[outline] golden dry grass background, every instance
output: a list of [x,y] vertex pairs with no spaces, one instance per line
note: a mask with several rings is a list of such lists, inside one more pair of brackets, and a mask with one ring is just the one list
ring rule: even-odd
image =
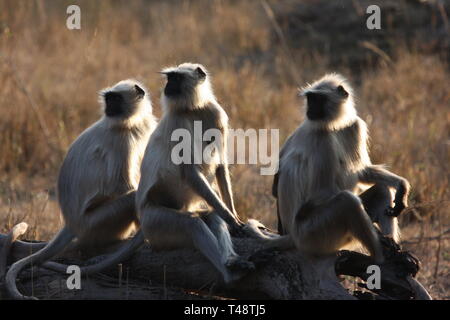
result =
[[[311,48],[292,48],[282,33],[277,33],[277,23],[259,1],[78,1],[82,13],[81,30],[68,30],[65,26],[69,1],[18,1],[0,0],[0,232],[6,232],[13,224],[24,220],[32,226],[25,238],[49,240],[62,225],[54,196],[54,188],[59,166],[69,145],[82,131],[99,117],[100,111],[97,101],[98,90],[126,78],[135,78],[147,85],[152,96],[155,112],[160,115],[159,96],[164,81],[156,72],[165,66],[187,61],[200,62],[209,68],[217,97],[230,116],[231,126],[235,128],[280,128],[280,145],[302,120],[301,102],[296,95],[298,87],[331,71],[341,72],[355,84],[360,114],[368,123],[372,135],[371,154],[374,163],[385,163],[396,173],[409,179],[412,185],[411,209],[402,216],[401,224],[406,246],[422,260],[423,266],[419,278],[436,298],[450,298],[449,214],[449,165],[450,93],[448,88],[450,77],[448,60],[437,54],[427,54],[405,45],[394,46],[385,59],[371,65],[366,71],[352,72],[352,66],[331,64],[329,56]],[[257,218],[273,228],[276,224],[275,203],[270,193],[272,177],[259,175],[258,167],[238,165],[232,168],[232,179],[238,212],[244,216]]]

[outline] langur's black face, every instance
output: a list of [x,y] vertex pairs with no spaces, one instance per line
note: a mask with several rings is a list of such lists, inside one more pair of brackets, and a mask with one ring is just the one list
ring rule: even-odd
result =
[[122,92],[108,91],[104,93],[105,108],[105,112],[106,116],[116,118],[126,118],[130,116],[135,113],[136,108],[136,104],[145,96],[145,91],[136,84],[133,89],[129,92]]
[[334,88],[329,92],[318,92],[310,91],[305,93],[307,101],[307,108],[306,115],[309,120],[314,121],[330,121],[335,119],[339,116],[341,112],[341,108],[348,96],[348,94],[341,85],[336,88]]
[[164,89],[164,93],[167,97],[174,98],[183,97],[192,93],[196,86],[202,82],[206,79],[206,73],[199,67],[195,68],[197,69],[187,72],[181,72],[173,71],[165,73],[167,77],[167,83]]
[[322,120],[326,119],[327,115],[327,109],[326,111],[327,103],[327,97],[325,94],[308,92],[306,95],[307,101],[307,115],[308,119],[313,120]]
[[182,73],[174,72],[170,72],[166,74],[167,78],[167,83],[164,90],[164,94],[169,97],[177,97],[181,95],[184,90],[183,89],[184,83],[186,79],[187,75]]
[[125,112],[125,110],[124,106],[125,102],[123,97],[120,93],[114,92],[106,92],[104,97],[105,99],[105,114],[109,117],[114,117],[123,116]]

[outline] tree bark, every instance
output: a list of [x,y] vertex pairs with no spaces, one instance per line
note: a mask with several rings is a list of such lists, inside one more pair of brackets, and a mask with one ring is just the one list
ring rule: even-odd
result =
[[[370,257],[355,252],[343,251],[337,255],[318,259],[308,258],[295,251],[284,252],[268,251],[261,251],[261,245],[257,240],[248,238],[233,238],[237,252],[255,263],[256,268],[231,285],[226,286],[222,284],[220,275],[208,261],[197,251],[188,249],[156,252],[147,244],[135,253],[129,260],[118,266],[113,266],[96,276],[82,277],[81,290],[69,290],[66,283],[71,274],[59,274],[42,267],[24,270],[21,274],[18,286],[23,294],[36,296],[41,299],[209,299],[220,298],[255,299],[354,299],[358,298],[371,299],[401,299],[428,298],[426,291],[412,278],[417,272],[416,261],[411,262],[403,257],[412,257],[398,247],[392,248],[392,243],[384,239],[385,253],[391,261],[382,266],[382,289],[364,293],[355,291],[354,296],[342,286],[337,274],[345,274],[367,280],[366,267],[372,263]],[[30,248],[39,249],[43,244],[18,241],[13,244],[8,255],[8,264],[30,253]],[[83,265],[82,260],[72,258],[59,258],[57,262],[73,265]],[[10,237],[0,234],[0,252],[6,247]],[[89,260],[89,264],[97,262],[106,256],[100,256]],[[7,297],[3,289],[3,298]]]

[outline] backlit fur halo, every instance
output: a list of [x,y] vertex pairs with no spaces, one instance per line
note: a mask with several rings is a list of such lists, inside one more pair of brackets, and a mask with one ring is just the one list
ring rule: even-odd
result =
[[[339,101],[342,97],[335,89],[340,86],[348,93],[339,116],[335,119],[331,120],[317,121],[312,121],[308,119],[304,121],[313,128],[332,130],[338,130],[353,124],[357,117],[357,113],[354,104],[354,92],[346,78],[339,74],[335,73],[329,73],[318,80],[300,89],[300,96],[306,96],[306,94],[310,92],[317,93],[322,93],[327,95],[329,99]],[[306,108],[306,101],[305,103],[305,110]]]
[[165,75],[172,72],[185,73],[191,75],[199,68],[206,74],[205,78],[201,81],[197,82],[198,79],[192,78],[193,88],[191,95],[187,97],[182,95],[180,98],[167,97],[162,91],[161,98],[161,102],[164,113],[171,110],[177,110],[201,108],[210,103],[217,103],[215,95],[214,95],[210,80],[210,74],[204,66],[200,64],[187,62],[174,67],[168,67],[163,69],[160,73]]
[[137,103],[135,107],[135,112],[130,116],[126,118],[114,118],[106,117],[106,115],[102,116],[110,126],[128,127],[129,128],[140,124],[142,120],[155,120],[152,111],[152,105],[149,92],[144,85],[140,82],[134,79],[125,79],[127,80],[122,80],[110,87],[105,88],[99,91],[99,101],[101,108],[102,115],[104,111],[105,104],[104,97],[107,92],[111,92],[124,93],[136,90],[135,86],[137,86],[144,91],[144,95]]

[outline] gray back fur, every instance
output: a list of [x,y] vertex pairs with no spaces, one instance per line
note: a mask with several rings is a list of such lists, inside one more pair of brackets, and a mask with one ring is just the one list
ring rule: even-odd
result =
[[[344,114],[344,119],[338,118],[334,119],[329,123],[305,120],[287,140],[280,153],[280,166],[278,188],[279,211],[283,226],[289,228],[294,225],[294,219],[301,206],[308,201],[322,201],[342,190],[354,190],[357,185],[358,179],[357,173],[369,164],[370,160],[367,149],[367,128],[365,122],[357,116],[353,105],[352,90],[342,76],[332,74],[325,77],[304,89],[304,93],[310,90],[319,90],[325,93],[329,92],[331,100],[335,99],[332,92],[336,86],[341,85],[350,93],[350,99],[344,102],[344,107],[349,113]],[[286,230],[289,234],[291,230]]]
[[[89,217],[83,218],[87,209],[97,203],[121,195],[137,188],[140,177],[140,165],[147,142],[157,122],[152,114],[152,109],[150,100],[147,95],[135,106],[136,110],[128,118],[118,119],[111,119],[105,116],[84,131],[71,145],[61,167],[57,185],[58,199],[66,224],[72,232],[76,233],[84,229]],[[112,90],[119,88],[127,94],[127,85],[134,84],[134,80],[126,83],[120,81]]]

